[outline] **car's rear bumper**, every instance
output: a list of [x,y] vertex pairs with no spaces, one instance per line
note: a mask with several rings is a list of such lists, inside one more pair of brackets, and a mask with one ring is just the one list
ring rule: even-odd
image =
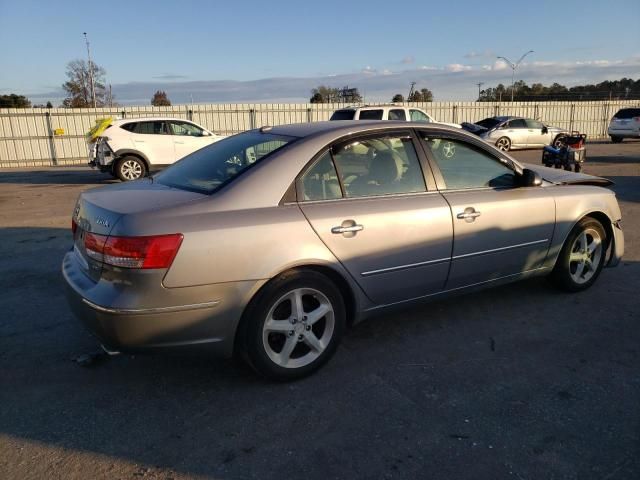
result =
[[76,316],[101,343],[108,352],[134,352],[154,350],[176,349],[205,351],[225,357],[231,356],[237,327],[248,298],[259,287],[258,282],[233,282],[204,286],[167,289],[158,284],[158,292],[151,296],[157,298],[157,305],[149,305],[149,292],[139,295],[135,294],[133,285],[118,285],[102,280],[95,282],[84,274],[71,251],[64,256],[62,268],[69,305]]
[[608,135],[611,136],[625,138],[640,138],[640,128],[631,128],[633,127],[625,128],[618,127],[614,128],[610,127],[608,129]]
[[610,254],[609,258],[606,264],[607,267],[613,267],[618,265],[622,258],[624,254],[624,233],[621,225],[621,221],[617,221],[612,223],[613,236]]

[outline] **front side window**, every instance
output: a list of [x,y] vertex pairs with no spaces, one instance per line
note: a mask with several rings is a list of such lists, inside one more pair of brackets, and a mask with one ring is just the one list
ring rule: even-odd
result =
[[426,191],[425,183],[422,171],[411,137],[407,135],[392,134],[360,139],[336,146],[332,150],[335,165],[346,196],[351,198],[405,193],[422,192]]
[[410,117],[412,121],[423,122],[428,123],[431,121],[429,117],[423,112],[419,110],[411,109],[410,112]]
[[383,110],[381,109],[378,109],[374,110],[362,110],[360,111],[359,120],[382,120],[383,118]]
[[182,122],[172,121],[170,123],[173,135],[184,136],[192,136],[199,137],[203,136],[203,130],[200,128],[190,123],[186,122]]
[[295,137],[290,137],[252,131],[229,137],[197,151],[189,155],[160,173],[154,176],[154,180],[161,184],[176,188],[207,194],[213,193],[224,184],[243,173],[250,166],[294,141]]
[[388,119],[391,120],[397,120],[406,121],[406,114],[404,109],[393,109],[389,111],[388,115]]
[[536,129],[540,130],[543,128],[543,124],[541,122],[531,119],[526,119],[526,123],[528,128],[531,129]]
[[516,185],[516,177],[514,172],[505,164],[483,151],[460,140],[432,137],[426,134],[421,135],[428,147],[442,175],[447,190],[456,189],[491,188],[512,187]]

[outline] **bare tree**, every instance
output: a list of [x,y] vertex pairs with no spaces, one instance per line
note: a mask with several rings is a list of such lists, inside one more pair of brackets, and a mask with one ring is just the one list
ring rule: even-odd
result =
[[[88,62],[78,59],[70,62],[67,65],[66,75],[68,79],[62,86],[68,95],[63,102],[63,107],[78,108],[93,107],[91,93],[90,74],[89,70],[90,66]],[[104,79],[106,74],[105,69],[91,62],[96,100],[96,106],[101,107],[108,105],[107,92]]]

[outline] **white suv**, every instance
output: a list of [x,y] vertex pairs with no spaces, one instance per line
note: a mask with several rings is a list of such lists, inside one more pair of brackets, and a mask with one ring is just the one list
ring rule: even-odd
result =
[[608,134],[610,137],[612,142],[617,143],[621,142],[625,138],[640,138],[640,107],[636,108],[623,108],[618,111],[611,120],[608,129]]
[[150,171],[160,169],[175,162],[189,154],[223,138],[190,121],[175,118],[156,117],[134,119],[116,120],[99,136],[91,148],[89,165],[99,168],[102,172],[108,172],[123,181],[135,180],[144,176]]
[[438,122],[425,111],[418,108],[392,104],[386,105],[351,107],[343,108],[335,111],[329,120],[387,120],[414,121],[428,123],[436,123],[461,128],[458,124],[442,122]]

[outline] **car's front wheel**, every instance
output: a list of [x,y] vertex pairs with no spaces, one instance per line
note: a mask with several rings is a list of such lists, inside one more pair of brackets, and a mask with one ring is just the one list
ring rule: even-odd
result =
[[343,298],[337,286],[323,275],[314,271],[300,271],[296,270],[281,275],[270,282],[247,307],[239,333],[242,337],[240,345],[249,364],[260,374],[270,379],[283,381],[297,379],[310,374],[326,363],[335,352],[342,336],[346,321],[346,314]]
[[145,176],[146,172],[146,166],[142,160],[137,157],[131,156],[125,156],[116,163],[115,172],[116,176],[122,181],[129,181],[136,180]]
[[499,150],[504,151],[509,151],[511,147],[511,142],[509,138],[507,137],[500,137],[496,142],[496,146]]
[[577,223],[570,233],[565,242],[550,276],[551,280],[559,287],[568,291],[575,292],[587,289],[595,282],[603,267],[606,255],[607,243],[606,233],[601,223],[596,219],[589,217],[585,217]]

